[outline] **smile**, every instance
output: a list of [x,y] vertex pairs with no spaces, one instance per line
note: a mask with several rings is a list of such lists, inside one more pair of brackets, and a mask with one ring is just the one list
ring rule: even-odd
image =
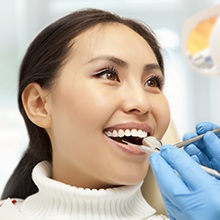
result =
[[125,143],[122,141],[126,141],[134,144],[141,145],[142,143],[143,138],[147,137],[148,135],[148,133],[146,131],[134,129],[128,129],[122,130],[124,129],[118,129],[120,130],[106,131],[104,132],[106,136],[107,136],[115,141],[122,143]]

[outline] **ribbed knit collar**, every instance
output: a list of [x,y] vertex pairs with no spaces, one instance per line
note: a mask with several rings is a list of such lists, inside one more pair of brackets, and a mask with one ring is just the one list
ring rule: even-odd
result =
[[143,198],[140,188],[142,183],[132,186],[126,186],[99,190],[93,189],[93,190],[74,187],[51,179],[51,165],[45,161],[38,164],[33,171],[33,179],[39,190],[39,192],[27,198],[23,203],[21,207],[21,212],[26,216],[31,216],[31,220],[40,219],[54,219],[55,217],[60,220],[87,219],[101,220],[118,219],[122,220],[125,219],[143,219],[152,215],[156,212]]

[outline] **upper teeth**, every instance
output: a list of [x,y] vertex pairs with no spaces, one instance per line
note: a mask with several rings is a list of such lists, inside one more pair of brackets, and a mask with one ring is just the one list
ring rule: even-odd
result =
[[117,137],[130,136],[143,138],[147,136],[148,135],[147,132],[140,130],[134,129],[130,130],[128,129],[124,130],[120,129],[118,131],[116,130],[110,131],[106,131],[105,134],[109,137]]

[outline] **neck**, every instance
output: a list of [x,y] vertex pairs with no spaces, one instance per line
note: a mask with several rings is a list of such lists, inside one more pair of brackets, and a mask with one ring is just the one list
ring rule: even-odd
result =
[[36,166],[33,172],[33,179],[35,183],[39,188],[39,192],[27,198],[21,208],[25,215],[35,214],[32,219],[41,219],[50,216],[56,216],[73,217],[70,219],[141,219],[151,215],[156,211],[147,204],[142,195],[140,189],[142,182],[134,186],[125,186],[113,188],[96,190],[97,189],[86,189],[70,186],[54,180],[50,178],[51,172],[51,167],[49,163],[45,162],[42,162]]

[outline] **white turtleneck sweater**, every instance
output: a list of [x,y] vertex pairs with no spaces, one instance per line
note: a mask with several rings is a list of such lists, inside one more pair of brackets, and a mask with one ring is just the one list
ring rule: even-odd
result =
[[77,188],[51,179],[51,165],[47,162],[41,162],[33,169],[33,180],[39,190],[36,194],[30,196],[24,200],[15,200],[17,201],[14,205],[12,200],[9,199],[3,202],[0,208],[0,219],[4,220],[78,220],[88,219],[89,220],[111,220],[115,219],[122,220],[139,220],[143,219],[156,220],[168,219],[164,216],[160,215],[155,215],[155,211],[145,200],[142,195],[140,188],[142,183],[132,186],[125,186],[113,188],[96,190],[96,189],[91,190],[89,189]]

